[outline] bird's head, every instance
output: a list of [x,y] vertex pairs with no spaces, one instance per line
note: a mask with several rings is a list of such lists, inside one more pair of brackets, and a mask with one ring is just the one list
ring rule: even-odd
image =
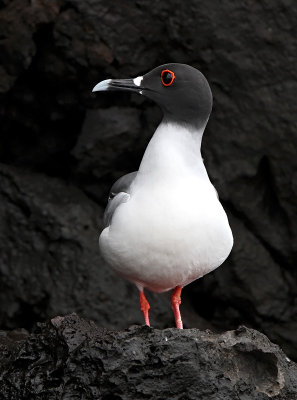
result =
[[131,91],[143,95],[157,103],[163,111],[165,120],[201,128],[205,126],[208,120],[212,107],[212,95],[211,90],[207,81],[203,74],[198,70],[186,64],[170,63],[155,68],[146,74],[133,79],[108,79],[99,83],[93,88],[93,92],[110,90],[127,91]]

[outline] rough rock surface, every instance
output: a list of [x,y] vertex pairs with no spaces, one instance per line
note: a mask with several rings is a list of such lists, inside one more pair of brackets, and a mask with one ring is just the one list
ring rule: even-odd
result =
[[96,327],[95,323],[80,319],[76,314],[64,317],[56,317],[46,324],[40,324],[34,333],[30,334],[23,330],[8,332],[0,331],[0,366],[1,400],[42,399],[119,399],[152,399],[249,400],[292,400],[297,398],[297,365],[288,359],[278,346],[271,343],[263,334],[243,326],[234,331],[228,331],[223,334],[215,334],[209,331],[202,332],[196,329],[181,330],[173,329],[158,330],[143,326],[133,326],[126,330],[116,332]]
[[[185,62],[201,69],[208,79],[214,93],[214,108],[203,142],[203,153],[208,170],[229,216],[235,238],[234,250],[224,266],[184,290],[184,299],[190,303],[182,309],[189,312],[188,326],[195,327],[208,323],[219,329],[229,329],[243,323],[261,330],[283,347],[290,356],[297,358],[297,283],[296,256],[297,252],[296,117],[296,58],[297,50],[296,17],[297,9],[293,0],[275,0],[231,2],[192,0],[187,1],[153,2],[147,0],[108,2],[101,0],[0,0],[0,108],[1,128],[0,161],[7,165],[1,173],[0,192],[1,211],[0,320],[3,328],[32,326],[36,320],[71,311],[78,311],[104,326],[122,328],[133,322],[141,321],[137,305],[137,293],[117,277],[114,281],[97,253],[97,239],[102,211],[108,190],[114,180],[122,174],[137,169],[146,144],[160,118],[160,112],[153,104],[139,97],[124,94],[90,95],[90,89],[100,80],[109,77],[134,77],[164,62]],[[157,327],[169,326],[172,320],[167,297],[153,296]]]

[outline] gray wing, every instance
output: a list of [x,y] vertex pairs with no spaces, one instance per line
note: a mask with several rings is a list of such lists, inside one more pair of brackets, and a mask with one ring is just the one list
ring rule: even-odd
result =
[[119,205],[123,203],[128,201],[130,197],[130,189],[131,185],[137,174],[137,171],[125,175],[118,179],[113,185],[110,192],[107,206],[105,210],[103,219],[104,227],[108,227],[111,223],[112,218],[115,211]]

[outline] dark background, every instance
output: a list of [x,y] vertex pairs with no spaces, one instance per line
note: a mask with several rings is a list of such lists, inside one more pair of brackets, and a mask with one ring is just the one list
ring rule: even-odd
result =
[[[296,4],[293,0],[183,1],[124,0],[118,1],[83,0],[0,0],[0,113],[1,117],[0,168],[0,329],[23,327],[31,329],[37,321],[74,311],[102,326],[113,329],[125,328],[133,323],[142,323],[137,288],[112,274],[100,257],[97,243],[109,187],[122,174],[137,169],[146,145],[161,118],[160,110],[149,101],[135,95],[112,93],[93,95],[90,89],[101,80],[112,77],[121,78],[138,76],[163,63],[182,62],[199,68],[208,79],[214,95],[214,107],[203,141],[203,156],[210,175],[229,217],[235,240],[233,252],[221,268],[185,288],[182,309],[185,326],[223,330],[244,324],[264,332],[273,341],[279,343],[290,357],[297,358],[297,291],[296,255],[297,249],[296,64]],[[154,327],[163,328],[174,324],[168,294],[158,295],[148,293]]]

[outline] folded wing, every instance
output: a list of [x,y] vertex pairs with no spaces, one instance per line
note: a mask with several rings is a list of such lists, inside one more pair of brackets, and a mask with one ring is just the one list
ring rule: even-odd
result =
[[118,206],[123,203],[128,201],[130,197],[130,188],[132,183],[137,175],[137,171],[125,175],[118,179],[113,185],[110,192],[107,206],[105,210],[103,221],[105,227],[110,226],[114,213]]

